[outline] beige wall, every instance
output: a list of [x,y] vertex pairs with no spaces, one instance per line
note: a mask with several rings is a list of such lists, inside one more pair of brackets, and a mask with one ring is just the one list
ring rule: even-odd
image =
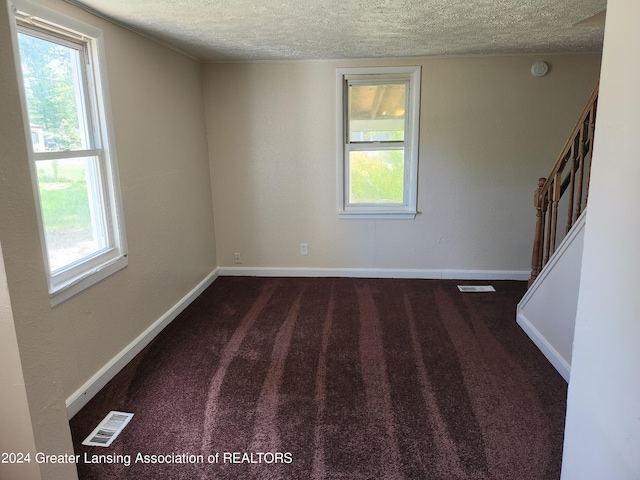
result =
[[[60,432],[60,418],[66,419],[64,400],[216,268],[214,231],[202,90],[202,66],[180,54],[84,12],[60,0],[47,1],[42,4],[96,26],[104,30],[109,84],[129,250],[128,267],[55,308],[50,307],[41,252],[15,73],[8,31],[6,1],[2,2],[1,24],[0,129],[2,144],[0,152],[0,237],[4,254],[9,292],[34,428],[37,443],[43,437],[38,447],[48,453],[53,446],[53,433]],[[65,451],[71,445],[64,435],[55,448]],[[68,424],[61,431],[68,436]]]
[[[31,452],[36,451],[35,439],[28,404],[25,381],[20,356],[13,315],[11,307],[1,246],[0,244],[0,366],[0,421],[0,453]],[[41,478],[39,466],[36,462],[25,464],[14,464],[8,463],[0,463],[0,478],[18,478],[26,480],[35,480]],[[11,432],[10,436],[5,432]]]
[[[403,62],[328,62],[209,64],[205,70],[205,95],[219,266],[234,266],[233,252],[241,252],[244,267],[303,267],[400,269],[529,270],[534,216],[532,196],[538,177],[548,174],[599,76],[599,55],[543,56],[411,59]],[[339,220],[336,213],[336,141],[335,68],[375,64],[422,64],[422,102],[419,165],[419,216],[414,220]],[[533,62],[545,59],[551,66],[548,76],[535,79],[529,72]],[[299,256],[299,243],[309,243],[309,257]]]

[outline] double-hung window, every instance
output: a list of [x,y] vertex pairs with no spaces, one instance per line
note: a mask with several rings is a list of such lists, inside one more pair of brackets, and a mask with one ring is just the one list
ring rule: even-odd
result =
[[114,148],[108,111],[106,77],[99,67],[103,57],[102,34],[100,30],[27,1],[13,0],[16,23],[14,39],[18,47],[25,125],[45,263],[48,274],[49,288],[53,305],[65,300],[127,265],[127,252]]
[[417,177],[420,93],[420,66],[404,67],[342,68],[337,70],[338,123],[337,172],[337,207],[340,217],[363,218],[414,218],[417,212]]

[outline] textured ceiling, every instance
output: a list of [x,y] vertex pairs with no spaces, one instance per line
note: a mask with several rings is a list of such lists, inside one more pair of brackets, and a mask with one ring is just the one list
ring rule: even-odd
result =
[[601,50],[604,27],[600,25],[574,25],[606,9],[606,0],[67,0],[174,47],[202,61],[254,60],[341,59],[387,57],[500,54],[596,52]]

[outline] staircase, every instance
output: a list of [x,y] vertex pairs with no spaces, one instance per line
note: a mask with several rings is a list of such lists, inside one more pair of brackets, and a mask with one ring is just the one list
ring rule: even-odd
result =
[[532,268],[528,291],[519,303],[517,309],[517,322],[563,377],[569,382],[574,331],[581,271],[583,241],[594,134],[598,92],[597,84],[573,131],[548,177],[539,179],[534,198],[536,217],[532,257]]
[[[549,176],[538,179],[538,187],[534,195],[534,206],[537,212],[532,255],[532,268],[529,286],[531,286],[556,250],[556,246],[571,229],[586,208],[588,197],[588,188],[589,182],[599,84],[594,89],[573,131],[564,147]],[[558,230],[558,223],[566,225],[564,229]]]

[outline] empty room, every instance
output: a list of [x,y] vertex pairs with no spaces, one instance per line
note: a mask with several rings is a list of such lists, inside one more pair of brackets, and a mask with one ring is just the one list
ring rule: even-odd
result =
[[636,292],[640,232],[635,207],[640,201],[637,139],[640,135],[640,34],[634,21],[640,10],[633,0],[535,1],[525,3],[432,1],[210,1],[2,0],[0,24],[0,479],[216,478],[223,479],[635,479],[640,477],[639,297]]

